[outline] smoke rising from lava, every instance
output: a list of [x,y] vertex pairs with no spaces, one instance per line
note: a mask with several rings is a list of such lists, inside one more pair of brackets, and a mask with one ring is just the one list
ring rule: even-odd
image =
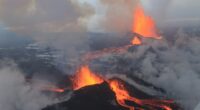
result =
[[103,30],[107,32],[115,32],[119,33],[122,32],[126,32],[131,31],[132,26],[131,22],[132,24],[133,15],[133,11],[138,2],[138,0],[106,0],[101,0],[102,5],[106,8],[105,16],[100,20],[101,24],[100,23],[100,27],[103,27]]
[[200,70],[199,68],[200,64],[200,60],[199,56],[200,52],[200,47],[199,45],[200,41],[199,36],[186,33],[184,30],[180,29],[177,34],[172,37],[171,41],[166,40],[164,35],[162,40],[146,40],[145,45],[141,45],[136,47],[130,52],[123,54],[119,55],[115,55],[109,54],[104,56],[91,64],[92,68],[95,68],[96,71],[100,73],[110,74],[114,73],[125,74],[136,76],[144,80],[160,87],[167,91],[169,97],[172,97],[186,109],[192,110],[200,101],[200,85],[199,87],[200,81]]
[[146,1],[142,0],[144,4],[145,5],[148,12],[149,13],[152,15],[157,22],[159,24],[165,21],[168,13],[168,11],[172,3],[172,0],[150,0]]
[[25,81],[23,73],[19,70],[13,62],[8,60],[4,60],[6,61],[0,61],[1,66],[0,69],[0,109],[3,110],[39,110],[49,104],[51,104],[55,101],[51,100],[48,100],[52,97],[48,97],[41,93],[41,90],[37,88],[38,86],[37,84],[31,85],[27,84],[27,82]]

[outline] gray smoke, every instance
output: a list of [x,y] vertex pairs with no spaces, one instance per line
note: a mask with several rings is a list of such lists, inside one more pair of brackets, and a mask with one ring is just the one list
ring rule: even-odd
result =
[[172,3],[172,0],[141,0],[144,6],[147,13],[153,17],[156,21],[158,25],[161,23],[163,23],[166,19],[168,12],[169,9]]
[[133,11],[135,7],[138,3],[138,0],[105,0],[100,0],[105,9],[105,14],[99,22],[100,22],[100,27],[102,27],[103,28],[105,32],[116,32],[118,33],[123,32],[127,32],[131,31],[132,27],[133,19]]
[[159,26],[189,26],[187,25],[193,26],[198,24],[199,26],[199,19],[200,17],[198,13],[199,7],[200,6],[199,3],[200,3],[199,0],[189,0],[191,1],[185,0],[151,0],[147,1],[143,0],[145,4],[146,3],[147,3],[149,8],[147,10],[156,20]]
[[[148,52],[148,53],[145,57],[141,63],[141,72],[143,74],[139,77],[141,77],[150,82],[154,84],[164,88],[173,97],[187,109],[193,109],[200,100],[200,93],[198,92],[200,89],[200,85],[199,87],[200,81],[200,71],[198,67],[200,66],[200,58],[199,60],[200,47],[199,45],[200,41],[199,37],[196,37],[185,34],[181,31],[180,30],[176,37],[175,45],[171,47],[170,47],[168,43],[167,49],[168,48],[166,51],[162,51],[158,50],[157,53]],[[151,45],[155,48],[159,48],[161,46],[167,47],[166,46],[162,44],[163,42],[162,43],[156,44],[156,43]]]
[[7,29],[13,32],[31,37],[35,40],[41,44],[45,46],[51,46],[55,48],[59,49],[63,51],[68,55],[73,56],[78,53],[76,49],[78,47],[87,48],[87,22],[90,17],[94,12],[92,8],[89,4],[84,3],[80,4],[78,1],[74,0],[32,0],[0,0],[0,21],[4,26]]
[[200,103],[196,106],[195,110],[199,110],[200,108]]
[[182,26],[193,25],[199,24],[199,19],[200,17],[198,13],[199,7],[199,1],[197,0],[189,0],[191,1],[185,0],[136,0],[131,0],[133,1],[125,0],[120,0],[116,1],[108,0],[100,0],[106,8],[106,13],[102,21],[106,24],[102,23],[102,27],[106,27],[106,29],[110,29],[112,31],[122,31],[129,30],[131,29],[132,17],[134,8],[138,1],[139,2],[144,6],[144,8],[147,15],[149,15],[154,18],[158,26],[174,26],[178,25]]
[[27,82],[25,81],[23,73],[21,72],[13,62],[7,60],[5,61],[1,61],[0,76],[0,109],[3,110],[40,110],[44,107],[55,102],[57,100],[52,99],[51,97],[47,97],[47,96],[41,93],[41,89],[38,88],[38,83],[32,84],[27,84]]
[[162,37],[165,39],[160,40],[144,39],[144,45],[132,48],[129,52],[122,54],[109,54],[93,62],[91,66],[100,73],[110,74],[114,73],[134,75],[142,79],[166,90],[168,94],[168,97],[170,97],[180,104],[187,110],[191,110],[195,108],[195,107],[200,101],[200,68],[199,70],[200,62],[200,56],[199,58],[200,50],[200,37],[193,32],[187,34],[184,29],[179,29],[177,34],[173,36],[171,40],[166,40],[166,36]]
[[[80,4],[75,0],[16,0],[0,0],[0,23],[4,25],[2,26],[9,31],[17,33],[19,35],[25,36],[33,38],[36,42],[42,46],[49,46],[60,50],[65,55],[70,57],[77,58],[79,52],[76,48],[80,47],[84,49],[88,47],[86,41],[87,43],[87,21],[93,13],[93,9],[87,4]],[[36,81],[32,84],[28,84],[25,80],[22,72],[18,69],[16,65],[5,65],[3,64],[10,61],[4,61],[0,70],[0,110],[39,110],[49,104],[53,104],[54,100],[42,94],[39,86],[44,81]]]
[[90,18],[94,13],[94,9],[89,4],[85,3],[81,3],[76,0],[21,0],[15,1],[17,0],[0,0],[0,21],[7,30],[16,33],[16,34],[32,38],[39,46],[44,47],[49,47],[58,50],[59,58],[55,59],[55,65],[61,69],[66,72],[62,67],[66,67],[67,63],[74,64],[79,63],[79,59],[80,55],[89,49],[88,42],[88,23]]

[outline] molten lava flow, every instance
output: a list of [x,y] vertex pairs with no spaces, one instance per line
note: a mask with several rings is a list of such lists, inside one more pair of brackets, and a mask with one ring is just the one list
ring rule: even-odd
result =
[[[154,38],[157,39],[161,39],[161,38],[156,32],[156,28],[154,20],[149,16],[146,16],[144,11],[142,7],[139,5],[138,5],[135,10],[134,13],[133,22],[133,26],[132,31],[141,35],[144,37]],[[141,42],[140,39],[139,39],[136,37],[135,36],[132,42],[133,46],[135,44],[139,44]]]
[[[122,106],[128,108],[130,109],[128,110],[134,110],[137,108],[135,108],[132,106],[126,104],[126,101],[131,101],[141,106],[141,107],[143,106],[147,106],[148,108],[148,106],[156,108],[159,108],[165,110],[172,110],[169,106],[165,106],[170,104],[174,102],[173,101],[159,100],[143,100],[130,96],[128,91],[126,90],[124,86],[120,81],[116,80],[112,80],[110,81],[109,82],[110,87],[113,91],[113,93],[114,91],[117,99],[117,102]],[[143,110],[143,108],[139,108],[139,106],[137,109],[142,110]]]
[[54,87],[56,86],[44,86],[46,87],[42,87],[42,90],[54,92],[61,93],[65,92],[65,89]]
[[57,88],[49,88],[48,90],[53,92],[62,93],[66,90],[58,88]]
[[[73,84],[73,89],[75,90],[79,89],[83,87],[92,85],[104,83],[102,82],[107,81],[111,89],[115,94],[117,102],[122,106],[129,109],[129,110],[133,110],[137,109],[140,110],[144,110],[144,107],[149,108],[158,108],[164,110],[173,110],[167,105],[169,105],[174,102],[173,101],[163,100],[151,100],[139,99],[131,96],[124,86],[122,82],[119,82],[121,81],[116,79],[114,80],[105,80],[101,77],[100,77],[93,73],[91,71],[87,65],[84,65],[78,70],[76,74],[73,78],[72,80]],[[126,104],[126,101],[132,102],[140,106],[136,107]]]
[[88,66],[82,66],[79,71],[78,70],[74,78],[73,79],[73,89],[76,90],[86,86],[97,84],[99,84],[103,82],[104,80],[100,77],[91,72],[91,71]]
[[135,36],[132,41],[132,44],[135,45],[141,45],[142,44],[141,40],[137,37]]
[[[126,104],[125,101],[131,99],[131,97],[130,97],[128,92],[124,89],[124,87],[121,83],[116,80],[111,80],[113,81],[109,81],[111,82],[109,83],[112,90],[115,92],[116,96],[117,100],[116,98],[117,101],[120,105],[130,109],[130,110],[134,110],[134,108],[133,107]],[[141,103],[140,102],[140,101],[136,99],[135,102]]]

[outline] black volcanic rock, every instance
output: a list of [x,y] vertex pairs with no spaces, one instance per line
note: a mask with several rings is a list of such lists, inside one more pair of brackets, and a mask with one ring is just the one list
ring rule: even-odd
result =
[[[52,105],[47,107],[41,110],[130,110],[128,109],[123,107],[117,103],[116,99],[115,94],[110,88],[108,84],[109,83],[103,82],[105,83],[90,86],[84,87],[78,90],[74,91],[74,92],[71,98],[67,101]],[[140,90],[129,84],[124,82],[123,80],[117,79],[116,79],[125,84],[125,86],[129,92],[131,96],[134,96],[135,98],[151,100],[156,99],[154,100],[158,99],[159,101],[159,97],[154,96],[147,94]],[[155,107],[156,106],[146,105],[139,105],[133,102],[127,101],[126,102],[127,104],[131,106],[135,107],[136,110],[140,110],[138,109],[141,108],[145,110],[163,110],[163,109]],[[181,110],[179,106],[175,103],[164,103],[162,104],[172,108],[172,110]],[[114,79],[111,80],[115,80],[115,78]]]
[[121,106],[116,102],[115,93],[110,89],[109,85],[105,82],[104,83],[96,85],[90,86],[85,87],[78,90],[74,92],[72,98],[67,101],[63,102],[53,105],[47,107],[41,110],[127,110],[127,109]]

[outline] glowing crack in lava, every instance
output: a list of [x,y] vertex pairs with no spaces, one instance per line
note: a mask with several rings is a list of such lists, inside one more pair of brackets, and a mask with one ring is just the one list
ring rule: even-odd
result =
[[[145,15],[144,9],[139,5],[135,8],[133,15],[133,23],[132,32],[138,33],[139,34],[143,36],[144,37],[157,39],[161,39],[161,37],[157,34],[156,29],[155,23],[153,19],[149,16]],[[141,40],[137,37],[135,35],[132,41],[133,46],[134,45],[138,45],[142,44]]]
[[134,108],[136,107],[128,105],[127,106],[126,101],[130,101],[135,103],[141,106],[146,106],[150,108],[154,107],[155,108],[160,108],[164,110],[173,110],[170,107],[166,106],[172,103],[173,103],[173,101],[163,100],[141,100],[137,98],[130,96],[128,91],[125,89],[124,84],[117,80],[108,80],[104,79],[101,77],[95,74],[91,71],[87,65],[83,66],[77,72],[72,81],[73,82],[73,86],[74,90],[75,90],[79,89],[83,87],[97,84],[101,84],[102,82],[107,81],[111,89],[115,94],[117,102],[122,106],[129,109],[130,110],[136,110],[134,109],[141,110],[145,110],[142,108],[138,108],[140,107]]
[[98,84],[102,83],[104,80],[98,76],[93,73],[92,72],[86,64],[85,66],[83,66],[79,69],[74,77],[73,79],[72,77],[73,85],[73,89],[76,90],[86,86]]

